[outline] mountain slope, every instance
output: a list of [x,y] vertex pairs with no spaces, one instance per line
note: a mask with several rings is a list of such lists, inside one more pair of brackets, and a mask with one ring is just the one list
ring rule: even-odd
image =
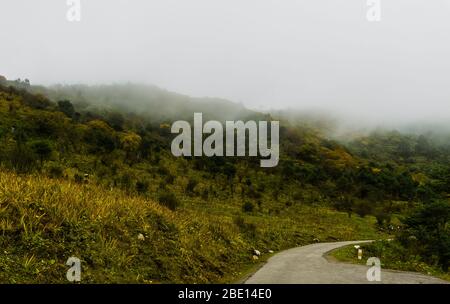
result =
[[[131,85],[73,89],[64,88],[55,95],[54,89],[0,84],[0,174],[3,182],[0,194],[1,245],[7,253],[0,253],[0,282],[65,282],[64,263],[70,255],[79,255],[86,268],[86,282],[220,282],[235,279],[243,269],[254,264],[252,249],[262,250],[264,259],[268,250],[278,250],[317,241],[349,240],[384,236],[391,223],[398,224],[398,218],[424,198],[418,175],[409,165],[401,163],[386,163],[363,155],[327,137],[314,126],[299,126],[282,120],[280,131],[280,164],[274,168],[259,168],[259,158],[184,157],[176,158],[170,153],[170,144],[173,137],[169,128],[172,121],[192,116],[196,109],[203,110],[203,104],[166,94],[152,96]],[[224,112],[213,102],[209,116],[222,120],[238,115],[240,119],[274,119],[267,115],[252,112],[227,102]],[[131,100],[125,108],[120,100]]]

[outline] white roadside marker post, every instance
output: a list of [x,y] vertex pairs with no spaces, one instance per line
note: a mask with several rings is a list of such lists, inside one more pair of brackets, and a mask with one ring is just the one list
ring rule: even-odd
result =
[[360,245],[354,245],[354,248],[357,249],[358,254],[357,256],[360,261],[362,258],[362,248],[361,250]]

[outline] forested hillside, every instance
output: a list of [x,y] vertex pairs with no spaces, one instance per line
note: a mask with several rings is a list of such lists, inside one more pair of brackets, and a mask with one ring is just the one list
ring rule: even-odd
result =
[[[86,272],[86,280],[93,282],[214,282],[233,280],[254,263],[251,250],[258,249],[267,257],[268,252],[311,242],[383,237],[396,233],[403,215],[427,202],[445,199],[450,191],[450,167],[448,161],[448,145],[437,143],[424,136],[407,136],[395,133],[375,134],[343,144],[328,137],[316,126],[296,125],[283,118],[250,111],[239,105],[223,100],[190,98],[153,87],[126,85],[89,87],[85,86],[33,87],[27,82],[10,82],[2,80],[0,86],[0,181],[0,243],[4,252],[0,252],[0,282],[65,282],[64,260],[73,255],[82,257]],[[276,168],[259,168],[259,159],[251,158],[209,157],[175,158],[170,151],[170,126],[173,121],[182,119],[191,120],[195,111],[203,112],[207,119],[280,120],[280,162]]]

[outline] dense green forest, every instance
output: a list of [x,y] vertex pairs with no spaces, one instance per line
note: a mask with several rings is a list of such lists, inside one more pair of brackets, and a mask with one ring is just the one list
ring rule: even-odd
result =
[[[102,86],[31,86],[29,81],[10,81],[0,78],[0,161],[1,165],[0,208],[0,276],[0,282],[65,282],[64,260],[73,255],[82,257],[86,282],[219,282],[234,280],[255,263],[251,250],[263,250],[263,258],[273,251],[313,242],[366,238],[382,238],[401,234],[402,246],[410,246],[409,236],[424,224],[413,220],[419,210],[438,203],[445,210],[449,210],[450,176],[450,142],[444,137],[431,134],[408,134],[395,131],[379,131],[342,140],[335,139],[323,128],[314,124],[296,123],[280,114],[273,115],[251,111],[228,101],[210,98],[192,98],[149,86],[131,84]],[[259,168],[259,159],[247,157],[174,157],[169,150],[174,135],[170,132],[171,122],[182,119],[192,120],[193,112],[202,112],[206,119],[229,120],[280,120],[280,162],[276,168]],[[430,240],[419,233],[414,234],[418,241],[441,248],[436,257],[419,251],[410,253],[430,264],[448,271],[449,247],[448,212],[447,217],[428,228],[432,231],[439,230],[439,235]]]

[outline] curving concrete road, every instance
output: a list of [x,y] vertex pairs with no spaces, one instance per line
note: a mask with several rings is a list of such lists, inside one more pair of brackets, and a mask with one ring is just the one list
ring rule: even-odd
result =
[[444,284],[449,282],[433,277],[424,275],[417,273],[386,270],[381,269],[381,282],[369,282],[366,278],[366,273],[370,266],[332,262],[329,261],[323,256],[328,252],[337,248],[353,244],[359,244],[368,241],[350,241],[348,242],[323,243],[304,246],[287,250],[279,253],[270,258],[266,264],[245,282],[247,284],[259,284],[263,283],[270,284],[372,284],[376,283],[393,284]]

